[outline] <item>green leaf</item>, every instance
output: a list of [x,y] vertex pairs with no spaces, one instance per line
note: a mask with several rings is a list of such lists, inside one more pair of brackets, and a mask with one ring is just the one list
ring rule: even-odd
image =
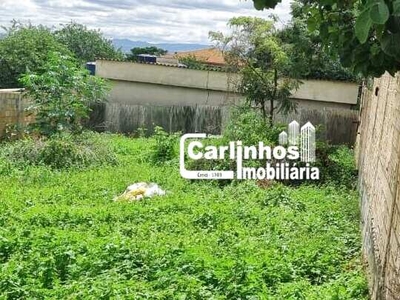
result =
[[317,20],[313,17],[310,17],[307,21],[307,27],[310,32],[314,32],[317,28],[318,24]]
[[400,35],[399,33],[395,34],[391,34],[387,33],[385,34],[384,34],[381,40],[381,47],[384,52],[388,55],[395,58],[396,60],[400,60]]
[[380,40],[385,30],[385,25],[381,24],[377,25],[376,26],[376,30],[375,28],[376,35],[378,39],[379,40]]
[[281,2],[281,0],[253,0],[254,6],[257,10],[269,9],[270,8],[275,8],[278,2]]
[[371,7],[370,12],[370,17],[373,22],[377,24],[384,24],[389,18],[389,10],[385,2],[381,1],[377,3],[376,3]]
[[355,28],[355,33],[357,37],[361,44],[364,44],[367,40],[372,23],[372,21],[370,17],[370,10],[367,8],[359,15],[356,21]]
[[255,0],[253,1],[255,9],[258,10],[263,10],[264,8],[264,1],[262,0]]
[[393,15],[396,16],[400,16],[400,0],[397,0],[393,2]]
[[321,4],[324,5],[331,5],[335,4],[335,0],[321,0]]

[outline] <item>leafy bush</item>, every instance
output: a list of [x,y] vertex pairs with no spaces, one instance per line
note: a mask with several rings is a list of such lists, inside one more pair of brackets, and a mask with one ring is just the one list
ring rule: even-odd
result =
[[95,76],[90,76],[88,71],[78,66],[76,61],[71,57],[55,52],[51,52],[45,65],[43,72],[31,73],[29,72],[20,79],[33,103],[28,109],[29,112],[35,115],[35,121],[33,127],[39,134],[47,136],[66,131],[77,133],[82,132],[82,121],[88,118],[91,104],[104,102],[108,88],[103,79]]
[[72,21],[72,22],[65,24],[61,24],[61,28],[55,31],[54,35],[57,40],[68,48],[81,63],[84,63],[97,60],[95,58],[114,59],[123,59],[124,55],[120,49],[116,49],[111,40],[104,37],[103,33],[99,30],[93,29],[89,29],[84,25]]
[[162,163],[173,159],[177,157],[177,149],[179,133],[170,134],[164,131],[162,127],[156,126],[154,132],[153,138],[155,139],[155,143],[152,148],[151,155],[151,161],[155,164]]
[[[210,145],[218,147],[219,146],[226,146],[232,141],[241,141],[244,146],[258,145],[260,141],[263,141],[265,145],[277,145],[279,133],[283,130],[282,126],[271,126],[265,123],[260,112],[247,106],[239,106],[231,110],[231,114],[228,122],[222,136],[219,138],[215,138],[215,137],[202,140],[204,147]],[[199,160],[193,160],[187,159],[188,163],[188,169],[195,170],[236,170],[236,160],[232,160],[227,157],[225,160],[207,160],[203,159]],[[266,163],[258,160],[249,160],[244,162],[244,166],[249,167],[258,167]],[[230,181],[224,181],[225,184]]]
[[328,180],[337,184],[342,185],[348,188],[355,188],[357,181],[357,173],[354,156],[354,151],[345,146],[341,146],[336,148],[335,148],[333,152],[328,156],[329,160],[329,164],[327,168]]
[[261,113],[257,110],[253,109],[246,105],[247,106],[240,106],[232,109],[230,117],[223,134],[224,140],[229,141],[242,141],[244,145],[257,145],[261,140],[266,144],[274,145],[278,143],[278,138],[284,127],[280,125],[271,126],[266,124]]
[[10,28],[1,27],[6,30],[4,38],[0,39],[0,88],[13,88],[22,87],[18,79],[25,73],[27,69],[33,72],[42,72],[47,61],[49,52],[54,51],[64,54],[71,54],[67,47],[57,42],[50,29],[41,25],[35,26],[30,24],[24,25],[14,20]]
[[[4,144],[0,150],[0,161],[3,161],[3,173],[5,168],[9,168],[10,164],[15,167],[20,169],[30,165],[43,165],[56,169],[73,168],[71,167],[79,168],[109,164],[113,165],[117,163],[117,159],[114,153],[104,140],[103,135],[92,133],[85,133],[79,136],[75,136],[68,134],[57,135],[50,138],[33,139],[29,138],[10,143]],[[6,160],[9,164],[4,164]]]
[[186,65],[188,68],[199,69],[200,69],[206,66],[204,62],[198,59],[195,55],[191,54],[187,55],[187,56],[179,58],[179,63]]
[[354,155],[354,151],[346,146],[334,146],[321,142],[317,144],[317,160],[315,165],[319,167],[321,172],[321,182],[352,189],[356,188],[358,171],[356,169]]

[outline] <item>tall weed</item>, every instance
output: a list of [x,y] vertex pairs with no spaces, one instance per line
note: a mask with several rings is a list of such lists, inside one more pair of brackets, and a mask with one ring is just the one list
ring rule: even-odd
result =
[[[8,143],[4,143],[0,149],[0,161],[3,161],[0,165],[3,171],[11,165],[18,169],[22,169],[28,166],[48,166],[54,169],[83,168],[93,166],[99,166],[109,164],[114,165],[118,162],[116,156],[104,138],[104,135],[86,132],[80,135],[62,134],[47,138],[42,138],[38,139],[28,138]],[[5,165],[4,161],[9,163]]]

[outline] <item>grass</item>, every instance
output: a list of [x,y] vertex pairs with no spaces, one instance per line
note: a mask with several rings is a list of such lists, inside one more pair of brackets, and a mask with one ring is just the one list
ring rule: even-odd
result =
[[[211,182],[189,182],[180,177],[176,161],[155,166],[149,163],[149,146],[155,142],[151,139],[131,139],[114,135],[103,135],[117,154],[119,164],[85,169],[54,170],[41,166],[31,166],[0,176],[0,298],[9,299],[308,299],[367,299],[367,286],[360,259],[360,244],[358,200],[355,192],[328,186],[323,187],[303,186],[294,189],[279,185],[267,190],[260,189],[254,182],[235,182],[222,188]],[[123,192],[127,185],[142,181],[156,182],[169,193],[165,196],[132,203],[114,203],[112,199]]]

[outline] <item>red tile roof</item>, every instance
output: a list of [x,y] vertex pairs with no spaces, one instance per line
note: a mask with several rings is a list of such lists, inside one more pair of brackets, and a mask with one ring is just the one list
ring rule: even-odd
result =
[[208,48],[204,49],[196,50],[193,51],[179,52],[172,56],[178,58],[182,58],[190,56],[194,56],[195,58],[208,64],[215,65],[224,65],[226,64],[222,51],[216,48]]

